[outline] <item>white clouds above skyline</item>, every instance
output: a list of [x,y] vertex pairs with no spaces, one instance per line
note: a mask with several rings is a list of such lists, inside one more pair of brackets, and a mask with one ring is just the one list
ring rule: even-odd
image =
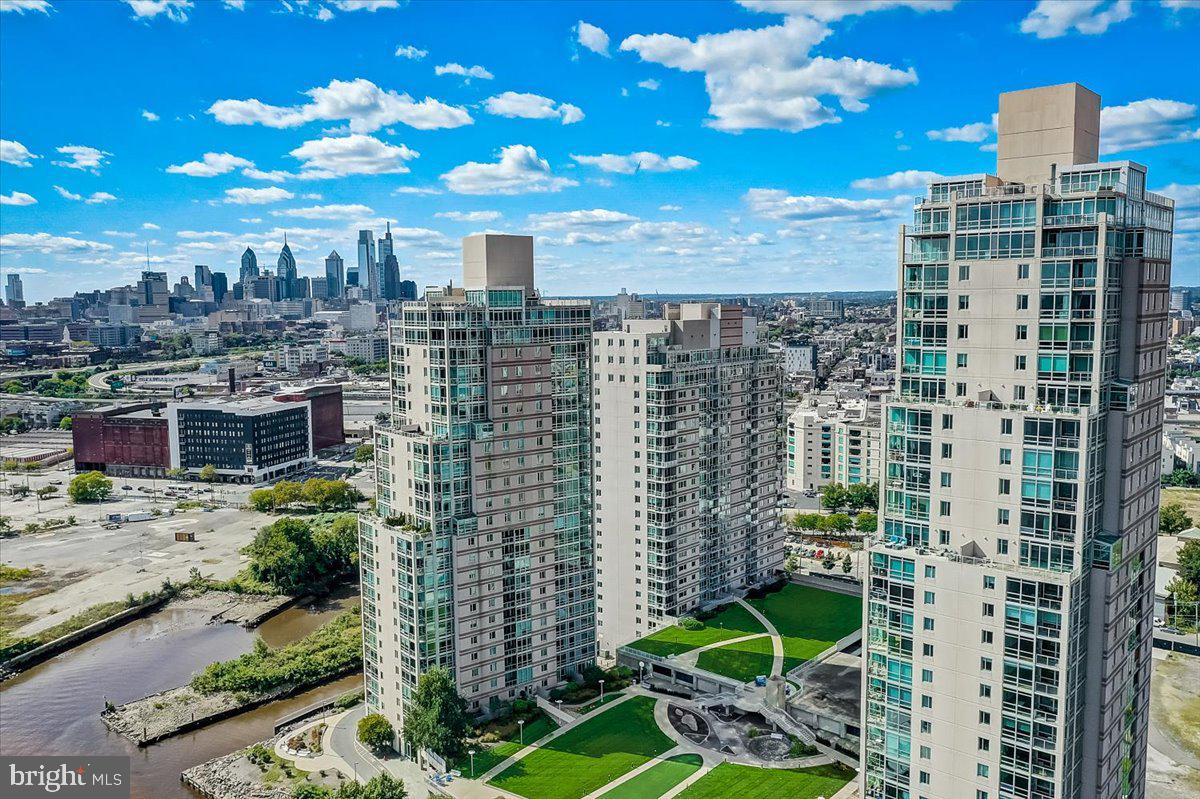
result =
[[64,161],[53,161],[53,165],[71,169],[90,171],[94,174],[99,174],[100,170],[106,165],[106,161],[112,154],[93,147],[76,145],[67,145],[56,148],[58,153],[71,159]]
[[577,181],[553,175],[549,162],[539,156],[533,147],[526,145],[511,145],[501,149],[498,161],[491,163],[467,162],[444,173],[441,177],[449,190],[461,194],[496,195],[512,195],[528,193],[551,193],[560,191],[565,188],[578,185]]
[[0,139],[0,162],[11,164],[18,167],[31,167],[33,160],[41,157],[31,153],[22,143],[17,141]]
[[250,205],[265,204],[293,199],[295,195],[291,192],[278,187],[260,188],[252,188],[240,187],[225,190],[225,203],[243,205]]
[[605,172],[623,174],[634,174],[640,171],[653,172],[667,172],[693,169],[699,165],[698,161],[681,155],[665,156],[650,152],[636,152],[625,155],[606,154],[598,155],[571,155],[572,159],[581,164],[595,167]]
[[489,114],[513,118],[538,119],[559,119],[564,126],[581,121],[584,117],[583,111],[576,106],[568,103],[557,103],[551,99],[537,94],[508,91],[488,98],[484,103],[485,108]]
[[495,77],[492,73],[483,67],[478,65],[467,67],[457,63],[452,62],[444,65],[435,66],[435,75],[453,75],[462,77],[466,80],[474,79],[491,80]]
[[52,6],[48,0],[0,0],[0,13],[7,12],[14,12],[18,14],[24,14],[27,12],[39,12],[43,14],[48,14],[52,10]]
[[86,197],[78,193],[74,193],[63,187],[55,184],[53,188],[59,195],[65,199],[73,201],[82,201],[91,205],[103,204],[118,199],[110,193],[101,191],[93,193]]
[[1049,39],[1064,36],[1072,30],[1085,35],[1096,35],[1105,33],[1111,25],[1127,20],[1133,16],[1133,6],[1131,0],[1041,0],[1020,23],[1021,32],[1032,34],[1040,39]]
[[37,200],[33,196],[23,192],[13,191],[8,195],[0,194],[0,205],[11,206],[26,206],[36,204]]
[[607,33],[599,27],[580,20],[575,27],[576,39],[579,44],[589,50],[605,57],[610,57],[609,49],[610,39]]
[[125,4],[129,6],[135,19],[153,19],[160,16],[175,22],[186,22],[188,18],[188,13],[193,7],[193,0],[122,0]]
[[428,55],[428,50],[420,49],[412,45],[398,45],[395,51],[395,56],[412,60],[420,60]]
[[880,177],[857,179],[850,184],[852,188],[869,191],[880,190],[891,190],[924,188],[931,181],[940,177],[938,173],[921,170],[904,170]]
[[208,152],[203,155],[201,160],[188,162],[181,164],[167,166],[165,172],[172,174],[182,174],[194,177],[213,177],[226,174],[238,168],[252,168],[255,164],[250,160],[227,153]]
[[387,125],[401,123],[420,130],[451,128],[472,124],[473,120],[465,108],[446,104],[430,97],[417,101],[407,94],[382,89],[367,79],[358,78],[351,81],[332,80],[327,86],[313,88],[303,93],[311,99],[309,103],[299,106],[274,106],[255,99],[241,100],[218,100],[207,110],[217,121],[230,125],[262,125],[273,128],[292,128],[314,121],[347,121],[351,132],[369,133]]

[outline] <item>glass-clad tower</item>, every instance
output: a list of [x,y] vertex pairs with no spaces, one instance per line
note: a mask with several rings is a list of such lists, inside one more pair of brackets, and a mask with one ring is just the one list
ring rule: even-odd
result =
[[398,730],[404,726],[404,705],[424,671],[439,664],[450,669],[462,695],[477,714],[491,713],[499,704],[548,691],[595,660],[595,586],[591,527],[590,302],[542,299],[534,288],[532,237],[482,234],[463,240],[464,286],[428,289],[423,300],[405,303],[390,328],[392,400],[391,423],[375,434],[377,508],[360,522],[366,700],[369,711],[384,713]]
[[1146,190],[1146,167],[1130,161],[1097,163],[1100,97],[1078,84],[1005,93],[1000,100],[997,174],[936,179],[916,205],[914,224],[900,231],[899,388],[885,408],[881,530],[870,547],[864,604],[863,773],[865,797],[896,799],[1108,799],[1144,796],[1166,334],[1173,202]]

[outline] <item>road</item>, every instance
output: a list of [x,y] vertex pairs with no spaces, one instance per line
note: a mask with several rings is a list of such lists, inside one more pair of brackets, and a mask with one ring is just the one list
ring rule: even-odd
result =
[[[189,365],[199,365],[220,356],[204,356],[168,361],[155,361],[144,363],[128,364],[113,370],[98,373],[89,377],[87,381],[89,386],[94,390],[105,391],[110,390],[106,378],[112,375],[138,373]],[[231,356],[231,360],[248,359],[252,358],[252,354]],[[168,389],[165,393],[170,393]]]

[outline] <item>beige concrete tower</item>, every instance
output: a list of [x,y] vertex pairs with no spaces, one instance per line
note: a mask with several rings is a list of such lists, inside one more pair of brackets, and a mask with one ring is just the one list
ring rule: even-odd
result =
[[871,545],[864,603],[863,788],[868,799],[1138,799],[1144,796],[1167,310],[1174,202],[1146,190],[1146,167],[1131,161],[1096,163],[1099,97],[1072,83],[1000,96],[998,173],[938,179],[916,206],[914,224],[901,229],[898,330],[899,388],[885,406],[881,534]]

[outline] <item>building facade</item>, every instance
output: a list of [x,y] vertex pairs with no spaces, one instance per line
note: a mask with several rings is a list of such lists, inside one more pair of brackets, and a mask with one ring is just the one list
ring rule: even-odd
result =
[[601,655],[612,657],[620,646],[664,626],[706,604],[771,580],[784,559],[779,504],[783,486],[782,409],[783,376],[780,362],[757,337],[756,318],[744,316],[742,307],[707,302],[666,307],[664,320],[625,320],[621,330],[593,334],[593,404],[598,637]]
[[448,668],[474,713],[485,714],[516,698],[545,693],[595,660],[595,607],[591,523],[590,302],[543,300],[533,287],[532,237],[483,234],[463,239],[464,287],[427,291],[422,301],[405,303],[391,326],[392,420],[376,434],[377,501],[375,513],[360,518],[366,704],[402,730],[406,704],[421,674],[435,665]]
[[879,483],[882,465],[882,437],[878,404],[872,407],[865,400],[829,406],[799,406],[788,419],[787,438],[787,487],[793,491],[814,491],[834,483],[845,485]]
[[113,476],[162,477],[170,466],[170,452],[168,422],[163,410],[166,404],[153,402],[133,405],[117,406],[77,411],[72,417],[73,457],[77,471],[100,471]]
[[257,483],[288,475],[315,462],[312,435],[311,408],[306,401],[277,401],[270,397],[230,402],[213,401],[172,403],[167,410],[171,468],[195,474],[210,464],[222,478],[242,482]]
[[998,174],[938,179],[915,207],[915,225],[901,229],[898,335],[899,387],[884,411],[886,441],[880,537],[869,546],[869,576],[864,588],[863,789],[871,799],[1109,799],[1144,796],[1167,314],[1173,202],[1146,190],[1146,167],[1132,162],[1097,163],[1100,97],[1075,83],[1000,95]]

